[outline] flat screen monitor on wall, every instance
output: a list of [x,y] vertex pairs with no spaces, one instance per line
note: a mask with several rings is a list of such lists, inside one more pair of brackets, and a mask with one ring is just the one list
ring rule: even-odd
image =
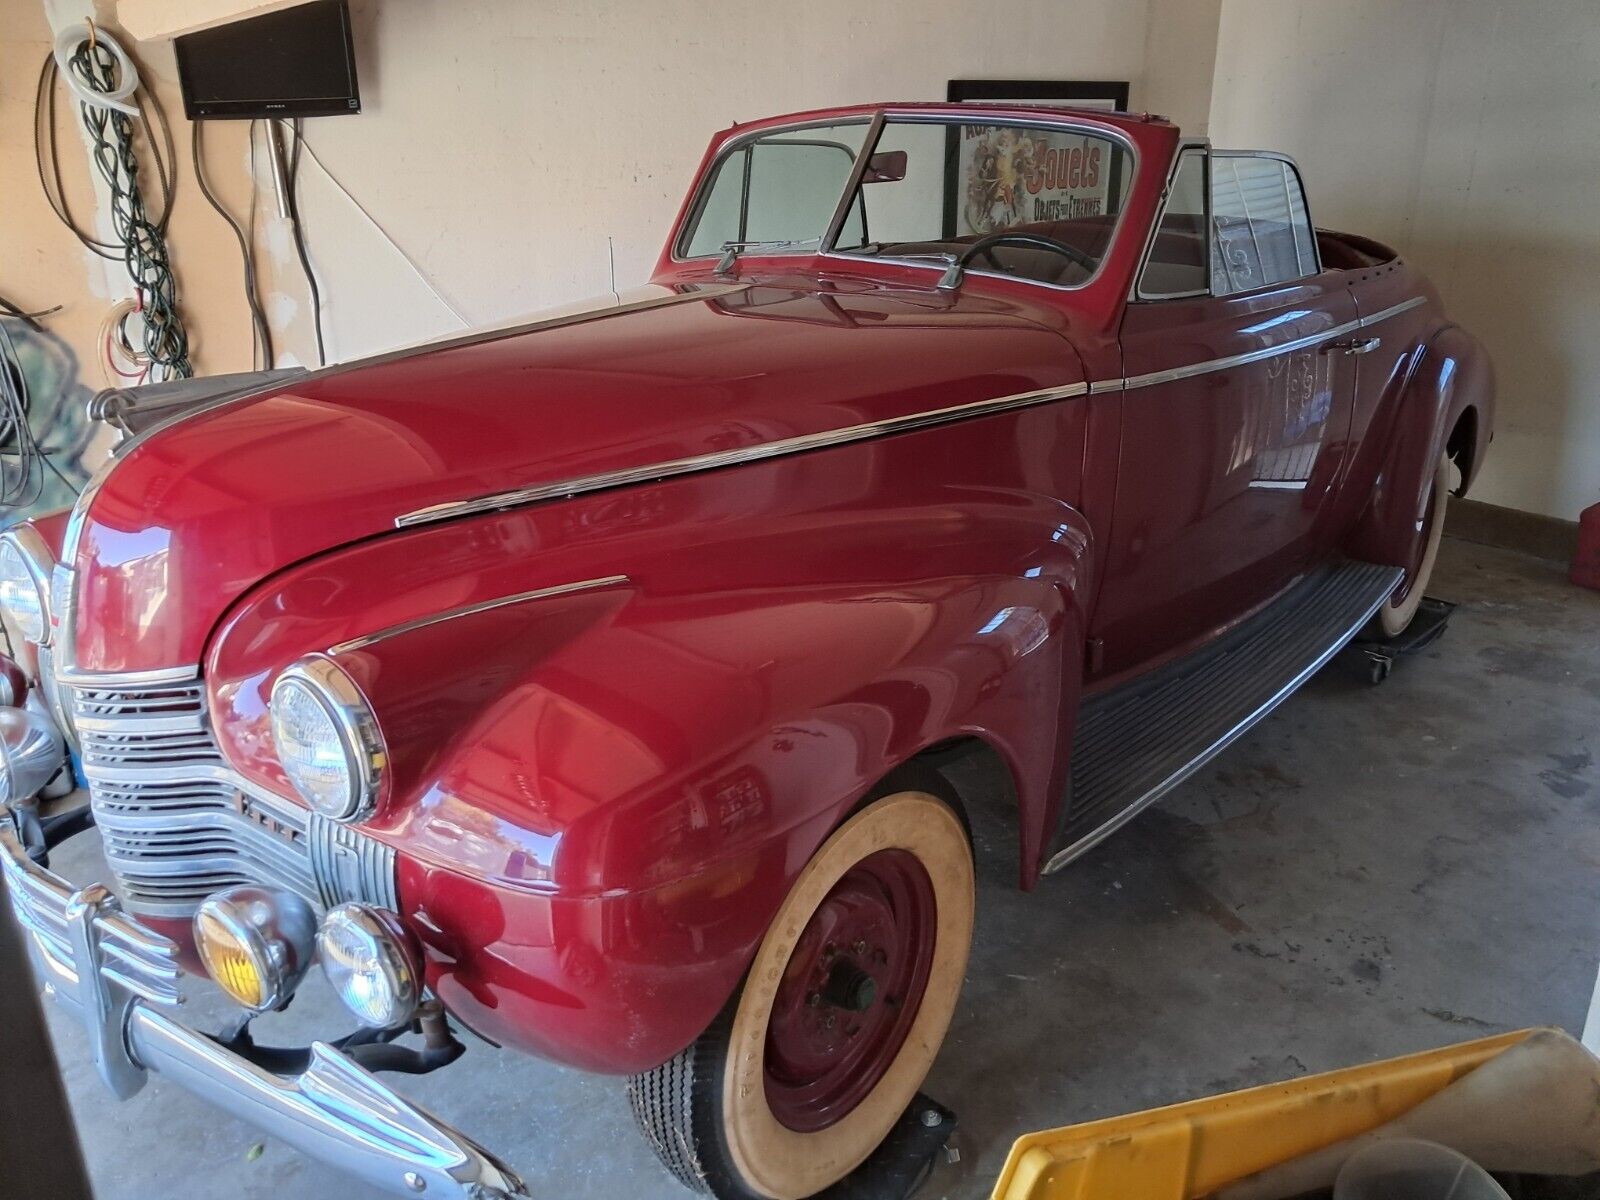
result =
[[176,53],[186,113],[189,118],[286,118],[359,113],[360,101],[347,0],[318,0],[177,38]]

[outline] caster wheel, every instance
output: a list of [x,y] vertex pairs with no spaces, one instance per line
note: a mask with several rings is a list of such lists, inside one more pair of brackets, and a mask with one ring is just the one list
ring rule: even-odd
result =
[[678,1057],[629,1081],[630,1104],[648,1142],[680,1183],[723,1200],[804,1200],[855,1171],[883,1140],[917,1093],[945,1036],[963,982],[973,929],[975,884],[971,846],[963,822],[947,803],[927,791],[900,791],[875,800],[845,822],[804,867],[760,946],[739,992],[709,1029]]

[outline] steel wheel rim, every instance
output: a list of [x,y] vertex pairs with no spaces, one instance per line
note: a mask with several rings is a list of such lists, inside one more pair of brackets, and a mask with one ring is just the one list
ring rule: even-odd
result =
[[905,850],[891,849],[866,856],[842,876],[815,910],[796,943],[775,996],[766,1036],[764,1078],[767,1103],[774,1117],[789,1130],[805,1133],[823,1130],[843,1119],[869,1095],[898,1055],[920,1009],[933,961],[937,912],[933,884],[919,858]]

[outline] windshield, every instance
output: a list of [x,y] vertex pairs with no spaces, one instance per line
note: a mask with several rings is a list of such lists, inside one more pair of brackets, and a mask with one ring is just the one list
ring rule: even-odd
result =
[[1080,286],[1095,274],[1109,246],[1131,183],[1132,152],[1112,138],[1069,129],[1023,124],[965,124],[954,121],[889,120],[871,147],[858,186],[831,247],[822,245],[868,133],[865,123],[782,131],[741,144],[720,159],[702,192],[679,253],[689,257],[717,254],[731,246],[777,253],[825,250],[850,255],[943,262],[962,256],[968,270],[1009,275],[1059,286]]

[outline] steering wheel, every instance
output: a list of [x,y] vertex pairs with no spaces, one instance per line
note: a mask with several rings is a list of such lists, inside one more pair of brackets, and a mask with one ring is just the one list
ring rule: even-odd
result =
[[997,269],[1004,269],[992,253],[995,247],[1006,244],[1023,246],[1046,250],[1063,256],[1092,274],[1098,265],[1096,259],[1073,245],[1041,235],[1003,231],[985,236],[974,242],[956,258],[956,264],[964,268],[972,259],[981,254],[986,255]]

